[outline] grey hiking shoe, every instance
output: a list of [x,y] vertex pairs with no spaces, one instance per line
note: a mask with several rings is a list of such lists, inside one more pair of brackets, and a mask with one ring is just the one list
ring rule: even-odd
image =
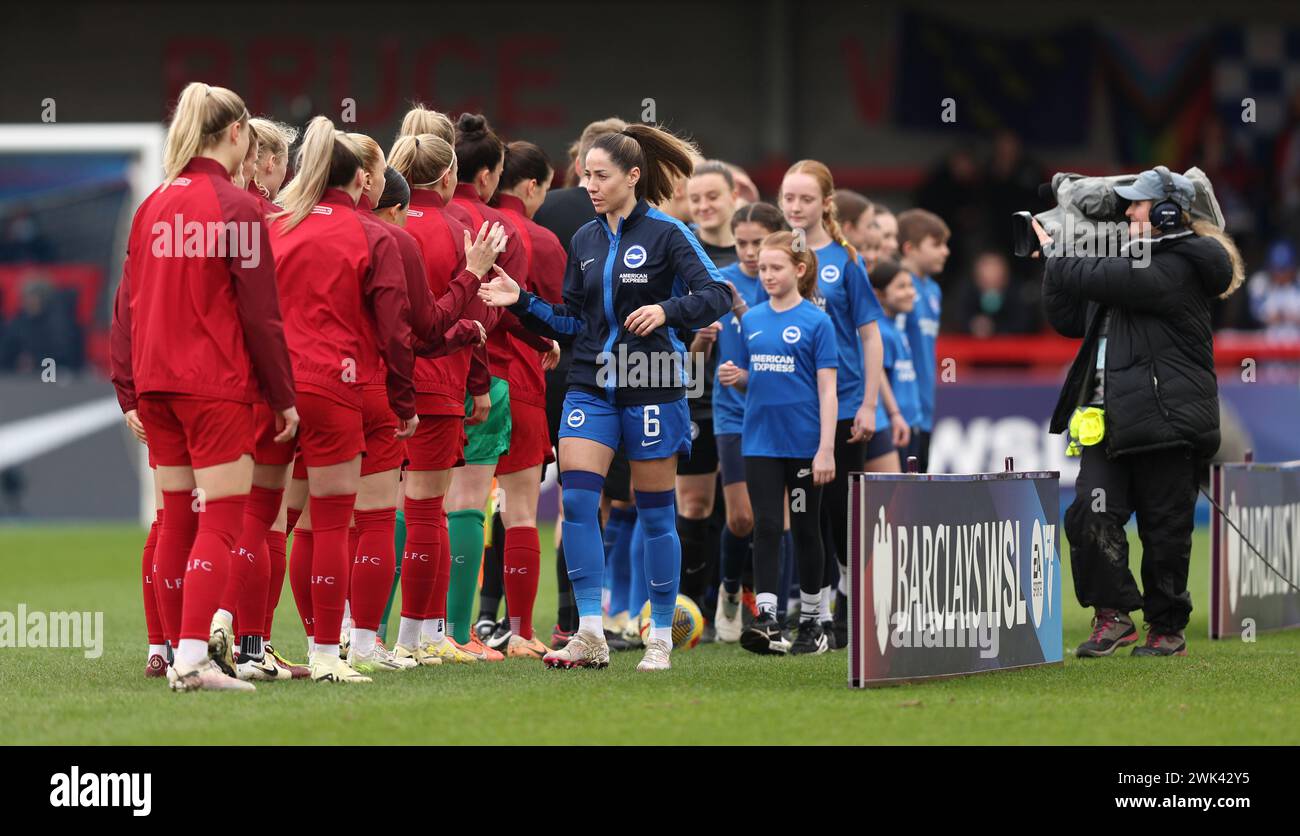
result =
[[1145,644],[1134,648],[1131,654],[1133,656],[1187,656],[1187,651],[1185,636],[1182,630],[1167,632],[1149,628]]
[[1076,648],[1076,657],[1100,657],[1112,655],[1117,648],[1135,643],[1137,639],[1137,631],[1133,621],[1128,615],[1118,610],[1098,608],[1093,619],[1093,631],[1089,639]]

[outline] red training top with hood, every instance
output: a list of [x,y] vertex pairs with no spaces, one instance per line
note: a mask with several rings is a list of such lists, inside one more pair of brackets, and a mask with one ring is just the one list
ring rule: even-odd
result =
[[358,410],[362,407],[361,383],[375,376],[381,361],[387,366],[386,385],[390,407],[402,421],[415,415],[409,306],[401,257],[391,236],[362,220],[351,197],[344,190],[331,187],[298,225],[286,231],[286,217],[274,222],[271,229],[288,344],[298,389],[324,395]]
[[277,411],[294,406],[294,383],[276,289],[276,267],[267,247],[270,237],[257,200],[234,185],[224,167],[212,158],[194,157],[171,183],[160,186],[140,205],[133,218],[121,283],[118,288],[110,340],[112,376],[123,412],[135,409],[137,396],[152,393],[206,397],[252,403],[264,400]]
[[[460,319],[461,313],[477,293],[479,278],[467,270],[462,271],[439,298],[434,298],[425,279],[423,257],[417,242],[402,228],[382,221],[374,216],[369,198],[363,193],[357,203],[358,216],[363,223],[392,238],[401,258],[409,307],[409,317],[414,353],[420,357],[440,356],[478,342],[478,328],[471,320]],[[386,369],[381,360],[378,371],[363,385],[368,389],[385,389]]]
[[[531,289],[529,284],[527,255],[514,222],[500,211],[485,204],[472,184],[459,183],[447,212],[456,217],[473,232],[478,230],[484,221],[501,223],[509,237],[505,251],[498,257],[497,264],[523,287]],[[552,341],[525,328],[515,315],[501,308],[500,322],[488,335],[488,352],[489,366],[493,376],[515,382],[509,378],[514,353],[510,340],[511,335],[539,352],[550,352]]]

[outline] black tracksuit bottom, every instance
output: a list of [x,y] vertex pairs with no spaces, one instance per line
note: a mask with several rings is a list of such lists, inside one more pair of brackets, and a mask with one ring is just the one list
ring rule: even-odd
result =
[[[1186,447],[1107,458],[1102,444],[1082,448],[1081,467],[1076,483],[1076,497],[1065,513],[1064,529],[1070,545],[1071,565],[1076,594],[1081,606],[1116,609],[1127,613],[1142,609],[1145,622],[1158,632],[1172,632],[1186,628],[1193,605],[1187,587],[1198,480],[1196,463]],[[1141,592],[1130,570],[1128,541],[1124,527],[1135,512],[1142,548],[1141,565],[1142,587]]]

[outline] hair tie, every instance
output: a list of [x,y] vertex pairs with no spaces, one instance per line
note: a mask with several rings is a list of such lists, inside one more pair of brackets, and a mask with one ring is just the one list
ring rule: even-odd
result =
[[415,147],[417,150],[420,146],[420,142],[418,138],[419,137],[413,137],[414,139]]

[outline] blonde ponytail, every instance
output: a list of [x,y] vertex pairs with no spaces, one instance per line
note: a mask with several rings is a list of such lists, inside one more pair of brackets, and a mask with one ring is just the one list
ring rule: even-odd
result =
[[1190,228],[1196,236],[1211,238],[1220,244],[1228,254],[1232,268],[1232,278],[1230,284],[1226,290],[1217,297],[1225,300],[1238,290],[1245,280],[1244,263],[1237,247],[1228,234],[1208,220],[1195,220],[1190,223]]
[[455,142],[455,130],[453,122],[446,114],[426,108],[423,104],[417,103],[405,114],[399,130],[398,137],[415,136],[430,134],[440,138],[448,144],[454,146]]
[[374,139],[367,135],[359,133],[346,133],[347,137],[354,142],[361,153],[363,167],[369,171],[379,166],[384,157],[382,149]]
[[259,159],[267,155],[287,158],[289,148],[297,138],[298,134],[297,129],[285,124],[277,122],[265,117],[255,117],[250,120],[250,126],[255,132],[259,141]]
[[390,150],[388,161],[408,182],[411,188],[431,189],[444,176],[455,162],[455,151],[447,141],[436,135],[426,133],[419,135],[405,135],[398,138]]
[[222,131],[234,122],[247,123],[249,115],[242,99],[230,89],[210,86],[201,82],[191,82],[183,90],[177,102],[166,137],[163,163],[164,167],[164,183],[171,183],[191,159],[218,142]]
[[272,216],[273,221],[284,217],[284,231],[291,230],[310,214],[311,210],[321,199],[328,188],[345,186],[351,182],[359,169],[363,169],[362,154],[355,141],[345,134],[336,130],[328,117],[317,116],[309,123],[296,159],[297,174],[292,181],[279,195],[282,211]]

